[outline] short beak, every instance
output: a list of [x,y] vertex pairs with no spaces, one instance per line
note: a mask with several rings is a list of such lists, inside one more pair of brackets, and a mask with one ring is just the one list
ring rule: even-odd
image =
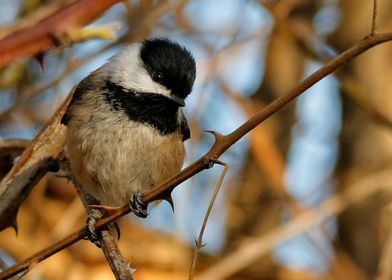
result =
[[175,95],[169,95],[168,98],[177,103],[180,107],[184,107],[185,106],[185,102],[184,99]]

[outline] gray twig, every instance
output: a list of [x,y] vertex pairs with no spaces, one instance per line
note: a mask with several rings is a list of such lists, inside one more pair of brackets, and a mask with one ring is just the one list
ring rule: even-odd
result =
[[195,248],[191,266],[189,274],[189,280],[192,280],[195,272],[199,253],[200,249],[204,246],[203,243],[203,237],[204,233],[208,220],[209,216],[211,212],[217,196],[219,192],[221,186],[228,169],[228,165],[225,163],[218,160],[214,160],[214,163],[222,165],[224,168],[222,172],[209,204],[208,208],[203,221],[197,240],[195,242]]

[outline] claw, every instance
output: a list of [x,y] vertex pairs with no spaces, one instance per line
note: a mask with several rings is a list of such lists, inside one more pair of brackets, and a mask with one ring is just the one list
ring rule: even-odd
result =
[[142,218],[146,218],[148,216],[147,205],[141,201],[141,195],[139,194],[132,194],[129,205],[130,208],[135,215]]
[[117,233],[118,240],[120,240],[121,233],[119,225],[117,222],[115,222],[113,223]]
[[44,52],[40,53],[39,52],[36,56],[35,54],[35,57],[39,64],[42,71],[44,71]]
[[170,205],[173,212],[173,213],[175,212],[174,209],[174,204],[173,199],[170,193],[169,195],[164,198],[164,200],[168,202]]
[[90,209],[87,219],[86,224],[89,233],[87,238],[99,248],[101,248],[101,245],[99,241],[100,237],[100,231],[96,231],[95,226],[96,221],[103,216],[103,212],[97,209]]

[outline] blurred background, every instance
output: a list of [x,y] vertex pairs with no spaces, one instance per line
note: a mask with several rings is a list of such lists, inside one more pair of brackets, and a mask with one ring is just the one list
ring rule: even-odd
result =
[[[392,82],[392,45],[384,44],[360,56],[333,75],[324,79],[242,139],[220,158],[229,165],[229,170],[212,212],[204,237],[205,246],[200,254],[196,275],[202,279],[373,279],[380,274],[380,259],[388,253],[384,246],[389,235],[392,204],[391,181],[379,179],[391,168],[392,148]],[[185,112],[190,123],[191,139],[186,142],[188,165],[207,152],[214,140],[205,130],[214,130],[223,134],[229,133],[270,102],[283,95],[330,59],[367,35],[371,28],[373,0],[190,0],[164,1],[132,0],[114,5],[89,27],[116,26],[113,40],[90,40],[64,48],[53,48],[44,55],[44,69],[35,58],[18,59],[0,71],[0,135],[2,139],[32,139],[60,105],[74,85],[126,45],[150,37],[168,37],[186,46],[195,56],[197,63],[197,79],[193,92],[188,98]],[[209,202],[222,170],[219,165],[195,176],[174,190],[175,214],[165,201],[154,209],[145,221],[129,215],[120,220],[122,235],[119,244],[125,258],[136,269],[135,279],[187,279],[192,257],[194,244]],[[3,267],[23,259],[58,240],[84,224],[86,215],[71,183],[53,173],[46,176],[39,182],[22,206],[18,215],[18,235],[10,228],[0,233],[0,256]],[[87,241],[82,241],[37,265],[23,278],[28,279],[112,279],[113,275],[101,251]],[[73,1],[57,0],[0,0],[0,39],[22,25],[31,25]],[[392,31],[392,1],[379,0],[377,23],[378,31]],[[2,177],[11,166],[3,164],[0,168]],[[301,213],[319,213],[318,217],[310,215],[304,217]]]

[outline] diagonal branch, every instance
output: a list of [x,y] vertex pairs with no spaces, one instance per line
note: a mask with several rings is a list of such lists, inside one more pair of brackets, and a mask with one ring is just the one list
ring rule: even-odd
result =
[[[165,181],[155,188],[142,196],[142,202],[148,203],[158,199],[165,199],[172,191],[176,186],[203,170],[212,167],[214,163],[221,155],[241,138],[258,125],[316,83],[356,57],[371,48],[379,44],[392,40],[392,33],[382,33],[380,34],[370,34],[350,48],[326,64],[307,78],[287,94],[278,98],[259,112],[254,116],[231,133],[224,136],[221,135],[216,137],[216,141],[208,152],[198,160],[183,170],[175,176]],[[27,269],[33,264],[41,261],[61,250],[75,243],[87,235],[86,227],[74,232],[62,240],[50,246],[19,263],[0,273],[0,279],[5,279],[23,271]],[[129,206],[124,206],[113,211],[109,217],[104,217],[96,223],[97,228],[104,227],[120,217],[130,212]]]

